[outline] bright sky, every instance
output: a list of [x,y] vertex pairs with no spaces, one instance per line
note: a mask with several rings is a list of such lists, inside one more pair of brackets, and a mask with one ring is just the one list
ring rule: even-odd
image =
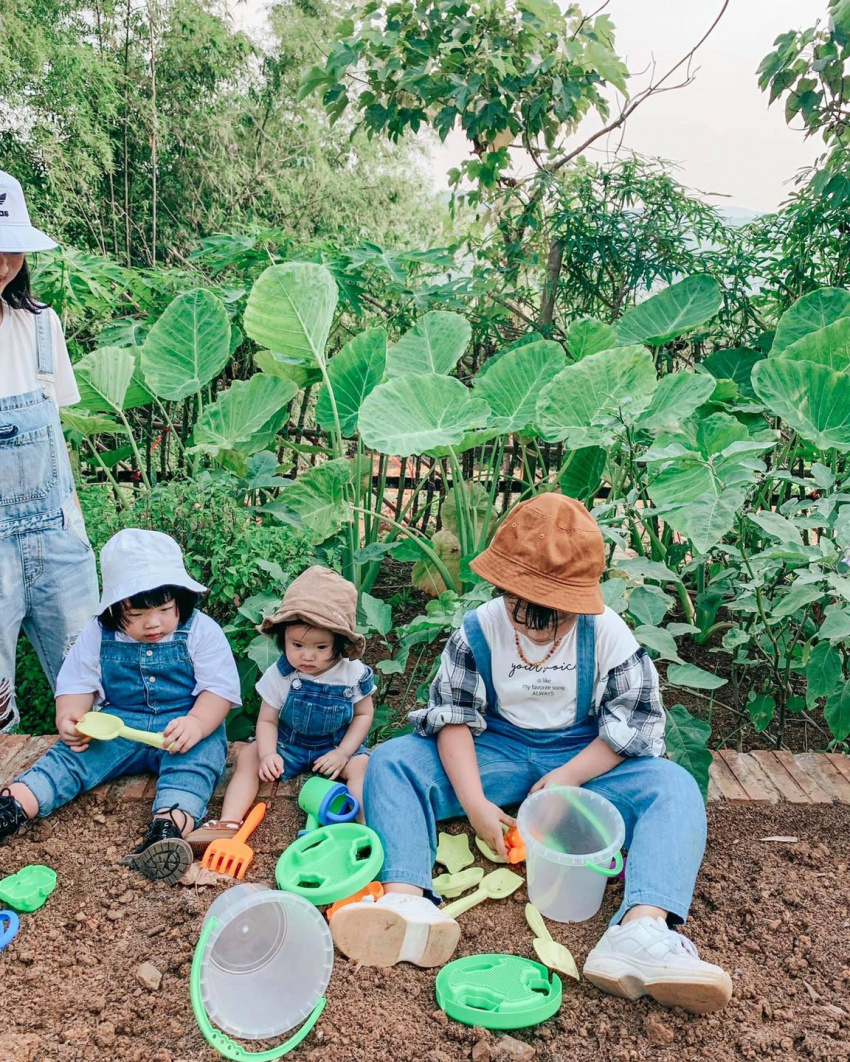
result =
[[[778,34],[792,28],[804,28],[825,17],[828,0],[731,0],[728,11],[695,58],[696,80],[686,88],[649,99],[628,122],[623,145],[647,156],[660,156],[679,165],[677,176],[685,185],[706,193],[719,193],[710,200],[719,206],[768,211],[775,208],[790,192],[794,175],[823,149],[820,139],[804,140],[802,132],[786,126],[780,101],[768,109],[766,96],[758,90],[755,70]],[[607,7],[617,29],[617,48],[633,72],[632,93],[646,85],[653,58],[658,72],[665,72],[699,40],[723,4],[720,0],[612,0]],[[463,136],[455,132],[434,152],[435,182],[443,189],[447,170],[461,161],[467,148]],[[238,21],[251,29],[261,27],[267,0],[228,0]],[[585,0],[584,9],[594,10],[602,1]],[[611,150],[619,143],[619,131],[609,144]],[[602,141],[596,157],[605,157]]]

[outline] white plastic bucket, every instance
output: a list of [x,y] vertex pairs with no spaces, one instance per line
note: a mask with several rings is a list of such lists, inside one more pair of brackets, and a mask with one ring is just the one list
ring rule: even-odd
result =
[[202,959],[200,983],[202,1001],[210,1020],[228,1034],[250,1040],[276,1037],[305,1022],[322,996],[330,980],[333,964],[333,944],[327,922],[312,903],[292,893],[271,890],[262,884],[243,883],[226,890],[211,905],[203,922],[205,926],[213,916],[217,921],[210,935]]
[[588,790],[576,787],[552,787],[534,793],[523,802],[518,812],[517,825],[527,851],[527,878],[529,899],[544,916],[558,922],[576,922],[590,919],[599,910],[608,878],[618,875],[622,867],[621,848],[625,839],[625,824],[619,811],[606,799]]

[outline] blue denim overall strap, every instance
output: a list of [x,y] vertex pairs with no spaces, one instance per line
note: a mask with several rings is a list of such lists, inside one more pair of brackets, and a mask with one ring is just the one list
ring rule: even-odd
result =
[[147,715],[184,714],[191,710],[196,698],[194,691],[196,683],[194,667],[188,650],[187,639],[197,613],[193,612],[187,621],[178,627],[170,641],[150,643],[118,641],[113,631],[102,630],[100,659],[101,667],[101,678],[106,700],[104,708],[114,707],[125,712],[135,712]]
[[[573,727],[582,723],[595,711],[595,674],[596,670],[595,647],[595,617],[579,614],[577,630],[576,667],[577,708]],[[498,698],[493,681],[491,651],[476,611],[470,611],[463,618],[463,630],[475,660],[476,666],[485,686],[488,714],[498,715]]]
[[279,728],[279,742],[311,747],[327,744],[328,735],[339,735],[339,741],[353,718],[355,688],[336,684],[327,684],[306,679],[294,673],[294,669],[283,653],[277,661],[278,670],[284,678],[293,675],[287,699],[280,709]]
[[38,377],[44,388],[0,399],[0,538],[52,526],[62,526],[63,518],[62,508],[73,493],[74,483],[57,406],[50,396],[53,390],[54,363],[50,322],[45,312],[35,316],[36,352]]

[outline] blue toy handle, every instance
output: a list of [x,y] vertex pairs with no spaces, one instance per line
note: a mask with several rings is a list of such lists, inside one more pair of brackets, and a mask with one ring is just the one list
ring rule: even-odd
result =
[[2,951],[15,937],[20,927],[20,921],[17,913],[10,910],[2,910],[0,913],[0,923],[6,922],[7,926],[0,934],[0,951]]
[[[335,811],[328,806],[323,816],[319,816],[321,825],[330,825],[351,822],[356,818],[360,810],[360,806],[359,802],[346,788],[344,794],[344,800],[340,809]],[[332,801],[328,801],[328,805],[332,804]],[[321,822],[322,817],[325,819]]]

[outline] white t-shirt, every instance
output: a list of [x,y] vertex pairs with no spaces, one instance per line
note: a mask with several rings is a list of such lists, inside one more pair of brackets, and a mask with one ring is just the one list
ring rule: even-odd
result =
[[[577,622],[563,638],[556,652],[541,667],[530,667],[523,662],[516,650],[515,630],[507,614],[504,597],[498,596],[477,610],[483,633],[490,647],[493,684],[498,693],[500,714],[518,727],[539,730],[565,728],[575,723],[577,694],[576,683]],[[604,692],[609,671],[619,666],[639,649],[639,644],[623,620],[607,606],[602,614],[595,617],[595,698],[597,705]],[[552,645],[540,647],[519,632],[519,642],[526,659],[532,662],[542,660]]]
[[276,663],[268,667],[256,684],[256,689],[261,698],[272,707],[281,710],[287,699],[293,678],[297,676],[303,681],[342,686],[354,689],[352,703],[356,704],[370,694],[374,688],[370,669],[360,660],[353,661],[343,658],[321,675],[316,675],[295,671],[286,676],[282,675]]
[[[0,398],[10,397],[39,389],[43,385],[39,382],[36,341],[35,316],[25,309],[13,309],[3,302],[0,320]],[[51,308],[45,308],[41,312],[49,317],[53,351],[53,366],[55,385],[55,400],[58,406],[69,406],[78,403],[80,399],[61,324],[57,315]]]
[[[228,700],[235,706],[241,705],[241,692],[238,672],[231,648],[221,628],[212,618],[201,612],[197,612],[186,641],[188,652],[194,668],[196,682],[193,691],[194,697],[206,689]],[[102,630],[96,616],[88,622],[73,645],[60,670],[56,685],[56,695],[94,693],[96,705],[105,700],[100,663]],[[118,630],[114,636],[118,642],[131,643],[135,640]],[[167,642],[173,640],[173,633],[160,641]]]

